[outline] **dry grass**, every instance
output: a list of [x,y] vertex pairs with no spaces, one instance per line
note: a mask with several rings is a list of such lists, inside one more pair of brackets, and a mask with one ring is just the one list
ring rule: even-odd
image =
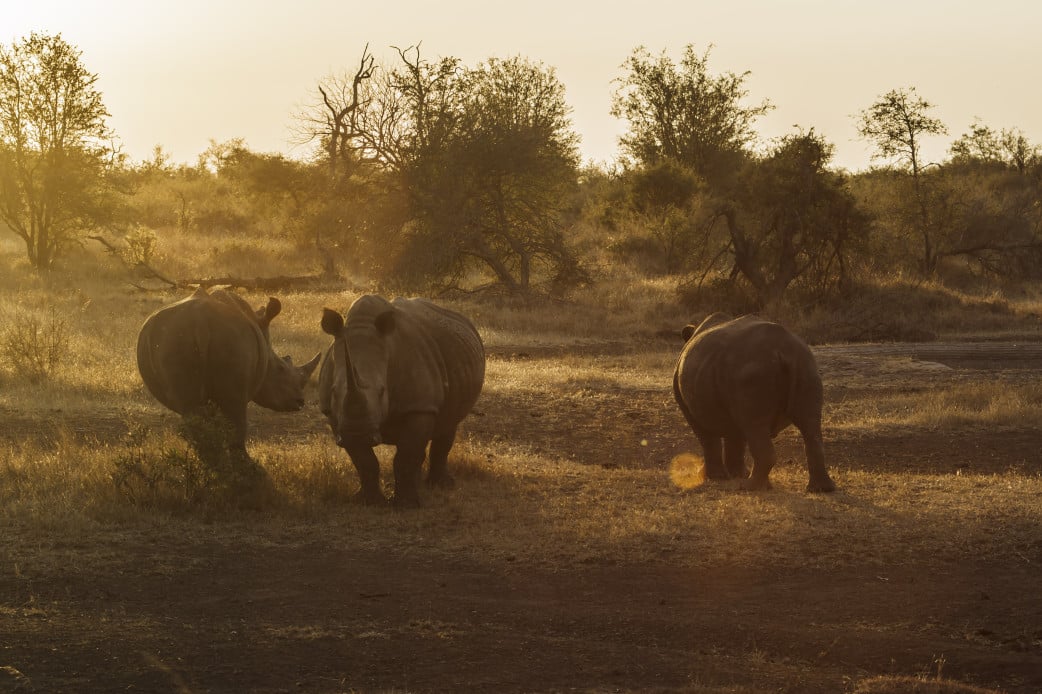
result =
[[[881,587],[906,566],[939,573],[976,566],[1013,571],[1039,563],[1042,481],[1035,465],[975,467],[975,451],[958,452],[959,468],[925,472],[872,460],[856,443],[873,439],[943,441],[947,432],[1034,432],[1041,413],[1042,390],[1028,372],[997,374],[936,368],[906,358],[819,357],[826,388],[826,443],[847,442],[846,464],[832,464],[839,491],[830,495],[807,495],[803,462],[782,462],[772,473],[773,493],[743,493],[734,482],[701,483],[696,474],[670,476],[670,459],[694,450],[695,443],[672,403],[670,380],[680,344],[666,334],[694,318],[675,302],[675,280],[617,276],[562,303],[456,298],[449,303],[475,319],[490,352],[485,394],[449,459],[456,489],[423,493],[424,508],[407,513],[363,507],[350,500],[359,485],[345,454],[335,446],[313,403],[302,413],[275,414],[251,407],[250,451],[269,475],[270,491],[247,506],[188,493],[183,476],[188,447],[176,434],[177,418],[160,407],[142,388],[133,357],[138,328],[148,314],[181,294],[136,292],[125,283],[121,268],[101,254],[88,252],[81,272],[40,278],[27,269],[16,246],[0,241],[0,312],[61,317],[70,347],[57,369],[35,382],[0,362],[0,523],[17,543],[2,557],[15,575],[62,575],[71,562],[108,572],[128,546],[174,548],[142,559],[150,576],[177,577],[183,560],[206,570],[206,558],[191,550],[216,538],[227,547],[297,547],[316,536],[345,547],[489,564],[505,571],[555,572],[583,566],[690,567],[696,573],[748,568],[758,573],[848,570]],[[157,262],[172,275],[240,274],[248,276],[312,272],[308,259],[284,243],[247,251],[231,238],[210,253],[197,238],[162,241]],[[304,360],[328,344],[317,325],[324,305],[345,310],[357,293],[334,286],[280,295],[285,310],[271,328],[276,351]],[[857,691],[983,692],[941,678],[939,670],[916,678],[878,677],[857,683]],[[416,617],[399,627],[373,622],[358,638],[390,640],[410,630],[436,639],[454,635],[454,623]],[[742,669],[780,669],[775,648],[754,646],[734,654],[714,651],[714,659],[743,658]],[[334,632],[290,625],[286,638],[321,640]],[[960,324],[951,312],[952,334],[973,334],[988,323]],[[1010,303],[1017,316],[1039,309],[1026,297]],[[390,479],[390,450],[380,449],[385,481]],[[780,448],[799,450],[791,431],[781,437]],[[250,304],[263,304],[266,295],[249,293]],[[750,691],[734,685],[705,691]],[[818,326],[833,318],[811,316]],[[37,604],[28,598],[22,616]]]
[[[40,384],[1,369],[0,411],[14,415],[29,435],[0,450],[1,522],[84,533],[97,523],[197,525],[217,518],[232,524],[242,517],[269,529],[288,523],[357,529],[357,537],[415,537],[437,551],[495,556],[536,563],[625,561],[709,565],[720,562],[829,566],[868,562],[881,567],[913,557],[932,556],[938,561],[1022,561],[1036,555],[1042,478],[1024,473],[940,475],[888,474],[859,470],[838,470],[839,494],[823,497],[803,495],[805,472],[801,465],[782,465],[771,475],[779,494],[737,494],[733,485],[714,483],[683,491],[670,481],[667,458],[642,460],[635,466],[602,467],[561,453],[494,436],[465,436],[452,455],[459,485],[452,493],[434,493],[418,513],[395,514],[349,504],[357,485],[353,470],[310,411],[300,419],[264,420],[293,427],[292,435],[276,436],[262,426],[250,449],[270,474],[274,495],[259,511],[203,507],[185,499],[175,476],[137,479],[133,493],[113,481],[121,462],[131,458],[156,466],[166,453],[183,449],[172,419],[142,390],[132,355],[138,327],[148,313],[178,296],[134,293],[119,283],[119,269],[99,255],[79,278],[40,278],[27,271],[10,245],[3,245],[0,263],[13,268],[0,279],[0,310],[55,311],[64,318],[71,346],[58,373]],[[673,286],[666,280],[650,280],[625,288],[608,283],[565,305],[458,301],[453,304],[475,318],[491,351],[486,390],[500,398],[542,398],[551,410],[555,401],[613,392],[623,395],[655,392],[668,407],[668,383],[679,344],[653,338],[657,330],[686,321],[683,310],[669,303]],[[1031,427],[1042,415],[1042,387],[1035,383],[935,382],[906,361],[889,365],[900,385],[888,390],[848,380],[844,369],[823,363],[831,396],[826,430],[869,432],[977,427]],[[285,310],[271,330],[277,351],[304,360],[327,344],[317,325],[323,305],[345,309],[355,294],[332,288],[281,295]],[[225,268],[219,252],[191,269],[200,274],[219,271],[263,274],[271,262]],[[121,438],[135,424],[159,428],[145,445]],[[176,247],[160,247],[160,257],[182,256],[193,248],[183,239]],[[604,351],[601,346],[644,345]],[[866,545],[864,537],[887,538]],[[259,305],[264,295],[247,296]]]
[[[301,441],[264,441],[251,449],[270,474],[275,494],[260,511],[199,504],[187,499],[171,473],[153,490],[138,479],[131,494],[113,482],[119,462],[131,456],[157,467],[165,451],[185,446],[168,431],[140,448],[124,442],[102,443],[63,436],[51,444],[26,443],[0,451],[0,487],[6,492],[0,515],[3,524],[59,529],[63,538],[86,534],[97,524],[150,525],[166,523],[198,529],[202,520],[233,524],[245,519],[261,535],[302,523],[322,528],[322,534],[348,532],[375,544],[413,539],[432,551],[537,564],[568,565],[589,562],[655,563],[708,567],[724,564],[833,568],[858,565],[886,566],[927,559],[932,562],[1031,562],[1038,554],[1037,533],[1042,477],[1018,473],[938,475],[837,471],[840,492],[827,497],[802,494],[806,474],[800,465],[781,465],[772,476],[777,492],[769,494],[738,493],[733,483],[714,483],[685,491],[672,484],[663,469],[606,469],[470,439],[460,442],[451,460],[458,484],[454,491],[430,494],[420,512],[401,514],[356,506],[348,500],[358,488],[353,469],[327,436],[317,435]],[[384,451],[384,477],[389,479],[389,462]]]
[[961,683],[941,678],[930,679],[906,677],[882,676],[867,679],[860,682],[854,690],[854,694],[1002,694],[999,690],[989,689]]

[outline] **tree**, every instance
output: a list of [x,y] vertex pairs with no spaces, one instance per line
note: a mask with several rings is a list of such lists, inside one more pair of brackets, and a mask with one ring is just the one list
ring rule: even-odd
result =
[[[563,237],[563,212],[577,179],[578,152],[563,88],[552,69],[521,58],[488,60],[474,68],[464,68],[456,57],[429,61],[421,58],[419,48],[397,49],[402,63],[371,84],[354,115],[355,136],[350,139],[353,159],[370,168],[363,176],[373,185],[373,197],[388,202],[405,201],[406,219],[387,214],[387,205],[379,202],[368,209],[375,216],[364,224],[366,237],[376,237],[374,263],[383,267],[381,274],[401,284],[441,283],[456,287],[487,280],[512,292],[527,293],[542,279],[563,284],[583,277]],[[366,238],[354,238],[352,246],[366,245]]]
[[949,152],[953,160],[959,162],[1002,162],[1002,146],[999,135],[991,128],[976,120],[970,125],[970,130],[959,137],[950,145]]
[[639,227],[648,231],[662,260],[662,269],[667,273],[675,273],[687,268],[696,267],[707,259],[703,256],[709,245],[708,235],[714,226],[712,218],[704,215],[703,204],[706,198],[703,180],[689,169],[669,158],[658,163],[628,173],[627,180],[628,207]]
[[81,62],[81,53],[57,35],[33,34],[12,45],[0,47],[0,219],[25,242],[29,260],[35,268],[46,269],[74,242],[78,233],[94,224],[105,213],[105,172],[113,162],[115,153],[109,142],[112,137],[105,120],[109,115],[95,86],[98,76],[87,71]]
[[644,47],[637,47],[622,66],[628,72],[621,80],[613,98],[611,114],[629,121],[629,132],[620,138],[622,149],[640,165],[650,166],[664,159],[672,159],[691,169],[712,184],[736,164],[755,137],[753,126],[755,120],[773,108],[766,100],[755,106],[742,106],[747,93],[744,83],[750,72],[738,74],[727,72],[714,76],[708,71],[709,49],[699,56],[692,45],[687,45],[679,65],[664,54],[654,58]]
[[365,106],[368,100],[367,87],[376,70],[375,58],[370,54],[368,44],[363,51],[354,75],[331,75],[316,87],[319,97],[318,103],[297,116],[298,132],[302,143],[319,142],[328,167],[330,182],[335,185],[343,173],[344,165],[350,163],[356,148],[354,141],[361,136],[356,121],[359,110]]
[[1000,140],[1001,150],[1003,154],[1003,159],[1019,173],[1023,175],[1032,167],[1036,167],[1042,160],[1042,150],[1039,146],[1030,144],[1023,132],[1015,128],[1001,130]]
[[725,218],[733,261],[732,276],[741,275],[750,283],[761,307],[776,303],[794,282],[802,281],[820,295],[833,286],[842,286],[848,278],[848,257],[854,245],[865,240],[868,230],[868,217],[859,209],[843,175],[828,169],[834,147],[812,130],[783,137],[766,156],[749,163],[742,177],[743,183],[728,202],[722,205],[720,214]]
[[1038,146],[1031,144],[1019,128],[1005,128],[998,132],[976,119],[968,131],[953,142],[949,150],[954,163],[997,163],[1015,170],[1022,175],[1026,173],[1030,167],[1037,165],[1042,155]]
[[553,281],[567,284],[579,270],[565,245],[562,232],[562,212],[577,183],[578,139],[571,129],[570,112],[564,97],[564,88],[551,68],[520,58],[490,59],[462,75],[463,106],[439,184],[455,190],[451,198],[450,223],[459,232],[457,246],[461,255],[475,260],[491,272],[497,283],[514,292],[529,293],[536,275],[536,266],[542,264]]
[[922,246],[920,266],[924,273],[932,273],[936,268],[937,258],[933,236],[935,232],[932,227],[928,197],[923,172],[927,165],[922,160],[922,141],[925,136],[946,134],[948,128],[940,121],[927,114],[934,106],[918,95],[914,88],[893,90],[882,96],[860,115],[858,129],[860,136],[876,145],[876,157],[896,159],[900,168],[910,175],[918,215],[917,226]]

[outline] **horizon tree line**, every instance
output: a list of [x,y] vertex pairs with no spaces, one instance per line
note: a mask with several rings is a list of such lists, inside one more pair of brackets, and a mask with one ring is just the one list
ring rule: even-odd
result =
[[810,127],[766,143],[756,134],[755,123],[773,107],[767,99],[749,106],[748,73],[712,72],[709,52],[686,46],[679,61],[637,46],[623,64],[612,98],[611,113],[628,123],[613,170],[581,165],[564,88],[552,67],[519,56],[464,65],[457,57],[423,58],[419,45],[398,49],[394,65],[377,65],[367,45],[353,70],[318,82],[313,105],[294,117],[300,140],[314,146],[310,162],[251,152],[242,140],[212,144],[195,166],[172,166],[159,146],[152,159],[131,165],[107,124],[108,112],[79,51],[57,35],[35,34],[0,48],[0,222],[25,242],[28,261],[39,270],[51,269],[91,231],[116,228],[143,238],[141,228],[214,231],[249,225],[263,233],[262,215],[275,219],[319,253],[329,273],[339,264],[391,287],[560,294],[593,278],[575,238],[594,226],[627,236],[619,250],[645,257],[649,271],[682,276],[688,290],[724,283],[762,308],[783,300],[795,288],[818,297],[848,292],[858,275],[902,265],[927,278],[955,259],[985,273],[1040,278],[1040,150],[1016,128],[996,130],[977,121],[952,142],[946,162],[924,163],[922,141],[948,132],[914,87],[891,90],[858,114],[857,128],[883,165],[853,174],[832,167],[833,145]]

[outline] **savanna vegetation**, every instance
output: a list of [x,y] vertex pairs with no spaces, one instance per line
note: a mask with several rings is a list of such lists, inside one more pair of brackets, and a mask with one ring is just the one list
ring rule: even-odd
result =
[[[471,66],[404,48],[393,65],[377,65],[367,49],[348,71],[319,81],[312,105],[291,119],[314,156],[301,160],[251,151],[244,141],[214,142],[193,165],[172,163],[160,147],[142,163],[122,157],[94,77],[62,37],[36,35],[0,48],[0,567],[0,686],[18,690],[331,691],[1037,691],[1042,684],[1042,603],[1033,590],[1042,558],[1038,422],[1042,416],[1039,339],[1040,157],[1019,130],[972,123],[942,162],[922,161],[922,140],[948,132],[912,87],[867,99],[857,128],[877,148],[879,166],[853,173],[831,166],[832,145],[808,126],[772,143],[759,140],[755,123],[772,105],[748,98],[745,73],[711,71],[710,54],[687,47],[678,61],[638,47],[620,68],[612,110],[630,126],[610,167],[581,163],[563,88],[551,67],[526,58],[492,59]],[[302,414],[251,410],[250,451],[270,480],[263,492],[242,499],[142,386],[133,360],[137,331],[147,314],[202,284],[235,285],[254,306],[275,293],[285,308],[270,330],[276,350],[305,360],[327,344],[318,326],[323,306],[345,309],[362,292],[427,294],[473,318],[487,346],[486,388],[450,459],[457,489],[425,493],[421,510],[399,514],[350,503],[358,483],[312,401]],[[774,492],[752,494],[699,478],[694,441],[669,391],[681,326],[713,310],[756,311],[784,322],[814,345],[826,390],[825,451],[839,490],[830,496],[805,496],[801,444],[792,431],[781,434]],[[984,345],[982,355],[942,356],[952,342]],[[996,358],[987,342],[1020,345]],[[914,350],[935,341],[937,358]]]

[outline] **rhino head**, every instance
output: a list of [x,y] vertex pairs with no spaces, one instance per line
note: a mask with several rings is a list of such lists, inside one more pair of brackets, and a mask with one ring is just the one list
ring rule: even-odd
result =
[[395,314],[393,306],[382,297],[364,296],[355,301],[349,310],[346,320],[340,313],[328,308],[324,310],[321,322],[321,329],[335,339],[327,357],[331,374],[328,397],[329,417],[337,443],[342,446],[357,445],[375,446],[382,442],[380,429],[389,412],[388,369],[390,358],[390,341],[395,329]]
[[253,396],[253,401],[263,407],[276,411],[298,411],[304,406],[304,387],[318,364],[321,354],[316,354],[314,358],[302,366],[295,366],[289,356],[279,357],[270,349],[269,323],[281,312],[281,304],[277,298],[270,298],[267,305],[254,313],[265,339],[269,346],[267,357],[268,362],[265,376],[259,388]]

